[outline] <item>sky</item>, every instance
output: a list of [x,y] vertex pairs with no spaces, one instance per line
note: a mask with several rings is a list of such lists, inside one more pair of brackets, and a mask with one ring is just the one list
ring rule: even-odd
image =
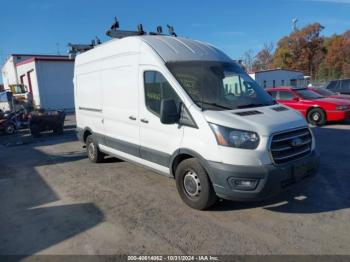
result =
[[314,22],[320,22],[325,28],[322,34],[329,35],[342,33],[350,28],[350,0],[230,0],[178,0],[172,1],[150,0],[142,1],[130,0],[126,1],[110,0],[88,1],[88,0],[0,0],[0,65],[4,62],[8,55],[14,53],[67,54],[67,43],[88,43],[97,35],[103,42],[109,39],[105,34],[106,29],[110,27],[116,15],[119,21],[121,29],[135,30],[138,23],[142,23],[145,31],[155,31],[156,25],[162,25],[164,31],[167,23],[173,25],[177,35],[211,43],[221,49],[234,59],[242,58],[245,51],[250,49],[256,52],[266,43],[275,43],[282,37],[289,34],[292,29],[292,18],[298,18],[298,28]]

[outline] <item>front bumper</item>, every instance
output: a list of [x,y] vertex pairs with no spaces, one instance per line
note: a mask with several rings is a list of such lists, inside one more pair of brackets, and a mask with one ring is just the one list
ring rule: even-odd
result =
[[343,111],[327,111],[327,120],[330,121],[342,121],[348,119],[350,119],[350,110],[347,110]]
[[[319,155],[314,150],[308,156],[298,160],[293,161],[289,163],[281,165],[245,166],[238,166],[209,161],[207,166],[209,175],[214,187],[216,194],[220,197],[224,199],[242,201],[252,201],[265,199],[279,193],[284,189],[294,184],[313,176],[317,173],[319,166]],[[258,183],[255,189],[249,191],[245,190],[239,190],[233,187],[230,181],[233,179],[256,179]],[[303,172],[299,173],[301,169],[295,167],[302,167]]]

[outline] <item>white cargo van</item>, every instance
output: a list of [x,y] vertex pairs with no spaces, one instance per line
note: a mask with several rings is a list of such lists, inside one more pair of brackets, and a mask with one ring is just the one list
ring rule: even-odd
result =
[[184,202],[193,208],[204,209],[214,204],[217,198],[236,200],[256,200],[268,197],[291,185],[317,173],[319,158],[316,152],[314,137],[306,122],[298,112],[277,103],[229,57],[211,45],[202,42],[170,36],[152,35],[144,35],[114,39],[76,57],[74,82],[75,86],[75,99],[78,135],[82,142],[86,144],[88,156],[92,162],[101,162],[105,155],[111,155],[152,169],[167,176],[175,178],[178,191]]

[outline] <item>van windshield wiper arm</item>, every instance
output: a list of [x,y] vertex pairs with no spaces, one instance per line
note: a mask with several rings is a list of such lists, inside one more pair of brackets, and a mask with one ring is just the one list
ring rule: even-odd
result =
[[250,104],[238,106],[236,107],[239,109],[247,108],[256,107],[268,106],[268,104],[257,103],[255,104],[256,103],[252,103]]
[[195,101],[196,104],[203,104],[213,106],[224,109],[231,110],[233,109],[231,108],[226,106],[220,105],[216,103],[207,102],[199,101]]

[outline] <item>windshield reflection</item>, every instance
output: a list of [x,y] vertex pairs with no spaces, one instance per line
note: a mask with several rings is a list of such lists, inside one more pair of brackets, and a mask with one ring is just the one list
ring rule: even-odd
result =
[[167,63],[168,68],[195,103],[204,110],[228,110],[252,107],[273,105],[275,102],[270,95],[245,73],[241,67],[234,63],[227,63],[211,61],[193,61],[189,62],[175,62]]

